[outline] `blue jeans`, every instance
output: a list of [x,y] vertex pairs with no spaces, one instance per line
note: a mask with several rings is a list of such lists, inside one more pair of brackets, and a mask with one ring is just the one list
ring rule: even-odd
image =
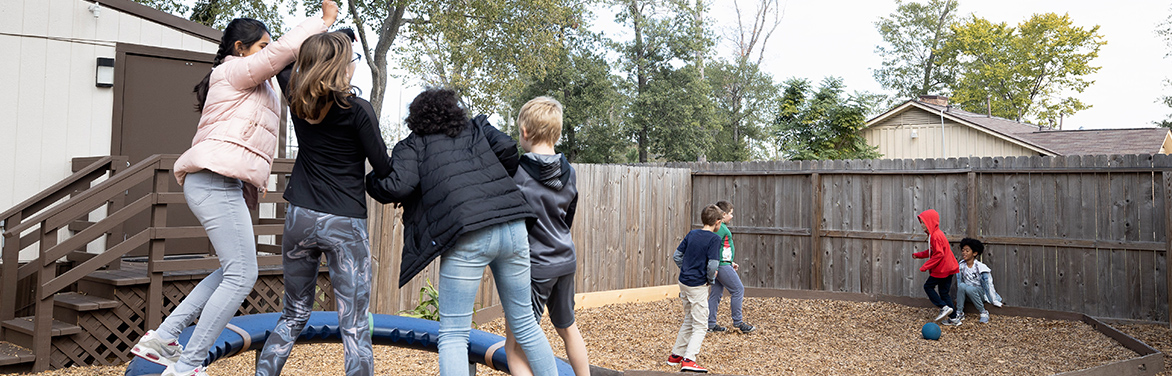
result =
[[218,337],[239,308],[245,297],[253,290],[257,277],[256,243],[251,217],[242,194],[242,184],[240,180],[223,176],[205,169],[187,175],[183,188],[184,195],[193,214],[200,220],[222,266],[204,278],[171,313],[159,327],[158,332],[166,338],[174,338],[198,316],[198,323],[184,349],[179,362],[191,367],[203,365],[214,340]]
[[963,312],[966,299],[971,300],[981,314],[986,312],[983,303],[983,298],[984,292],[981,286],[975,286],[964,283],[957,283],[957,312]]
[[366,219],[339,216],[291,205],[287,210],[282,249],[284,288],[284,307],[282,315],[257,358],[256,376],[279,375],[289,356],[293,346],[307,323],[315,301],[320,258],[324,255],[328,262],[331,281],[335,294],[347,376],[373,375],[373,360],[371,336],[368,319],[370,292],[371,261]]
[[[924,285],[924,288],[931,302],[937,307],[949,306],[955,309],[955,305],[950,295],[950,291],[952,286],[954,276],[950,276],[943,278],[938,278],[929,276]],[[956,316],[955,312],[949,316]]]
[[716,326],[720,300],[723,296],[723,292],[726,288],[730,294],[730,301],[731,316],[734,326],[742,323],[743,319],[742,310],[744,294],[744,288],[737,272],[731,265],[720,265],[717,273],[715,282],[708,293],[708,307],[709,313],[707,323],[708,328]]
[[524,220],[517,220],[467,233],[458,238],[452,248],[443,253],[440,260],[439,299],[440,327],[438,341],[440,373],[445,376],[469,375],[469,336],[475,299],[486,266],[491,268],[508,325],[524,352],[535,375],[557,375],[555,360],[549,343],[534,317],[530,287],[530,264],[528,238]]

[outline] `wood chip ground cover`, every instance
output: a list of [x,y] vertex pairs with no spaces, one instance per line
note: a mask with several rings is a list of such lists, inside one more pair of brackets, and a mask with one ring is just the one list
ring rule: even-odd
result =
[[[920,339],[920,327],[934,316],[935,310],[881,302],[856,302],[770,298],[745,298],[745,320],[759,327],[754,333],[711,333],[706,336],[698,362],[715,373],[749,375],[895,375],[918,374],[947,375],[1046,375],[1093,367],[1138,356],[1114,341],[1080,322],[993,315],[990,324],[977,324],[975,315],[958,327],[944,327],[940,341]],[[592,364],[618,370],[635,369],[674,372],[679,369],[664,364],[679,327],[681,314],[678,298],[653,302],[624,304],[577,310],[577,322],[587,343]],[[343,375],[341,344],[297,345],[282,375]],[[385,346],[375,346],[376,375],[438,375],[436,353]],[[1119,325],[1119,329],[1166,353],[1172,352],[1172,330],[1166,325]],[[253,373],[254,352],[215,362],[208,371],[209,375],[247,375]],[[42,376],[84,375],[122,375],[125,367],[82,367],[38,373]],[[546,318],[542,325],[557,355],[564,357],[564,347]],[[481,324],[481,330],[503,334],[503,320]],[[729,326],[727,297],[722,304],[720,325]],[[480,366],[480,375],[505,375]],[[1163,375],[1172,375],[1172,361],[1167,360]]]

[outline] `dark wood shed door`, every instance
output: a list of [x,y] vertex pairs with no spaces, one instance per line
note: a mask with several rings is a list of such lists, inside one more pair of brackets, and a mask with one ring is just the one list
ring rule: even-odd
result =
[[[191,89],[211,70],[212,55],[137,46],[119,45],[118,61],[120,77],[116,77],[115,97],[112,154],[128,156],[132,165],[155,154],[181,154],[189,148],[196,131],[200,114],[194,111],[195,97]],[[210,246],[206,239],[171,239],[166,241],[166,254],[208,253]],[[185,204],[168,205],[168,226],[201,226]],[[123,226],[124,237],[132,236],[149,225],[149,212],[130,219]],[[128,190],[125,202],[130,203],[151,191],[148,183]],[[181,188],[172,176],[170,191],[181,192]],[[130,255],[146,255],[146,246],[134,250]]]

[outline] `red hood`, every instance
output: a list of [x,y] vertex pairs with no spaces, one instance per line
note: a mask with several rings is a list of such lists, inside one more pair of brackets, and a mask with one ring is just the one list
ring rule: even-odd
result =
[[932,209],[928,209],[919,214],[918,217],[926,226],[930,235],[933,232],[939,231],[939,215],[936,211]]

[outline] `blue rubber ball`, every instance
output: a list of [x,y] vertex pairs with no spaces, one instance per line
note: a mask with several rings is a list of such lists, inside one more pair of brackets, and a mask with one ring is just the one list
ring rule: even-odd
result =
[[938,340],[941,336],[941,329],[935,322],[930,322],[925,324],[922,328],[922,335],[924,339],[934,340]]

